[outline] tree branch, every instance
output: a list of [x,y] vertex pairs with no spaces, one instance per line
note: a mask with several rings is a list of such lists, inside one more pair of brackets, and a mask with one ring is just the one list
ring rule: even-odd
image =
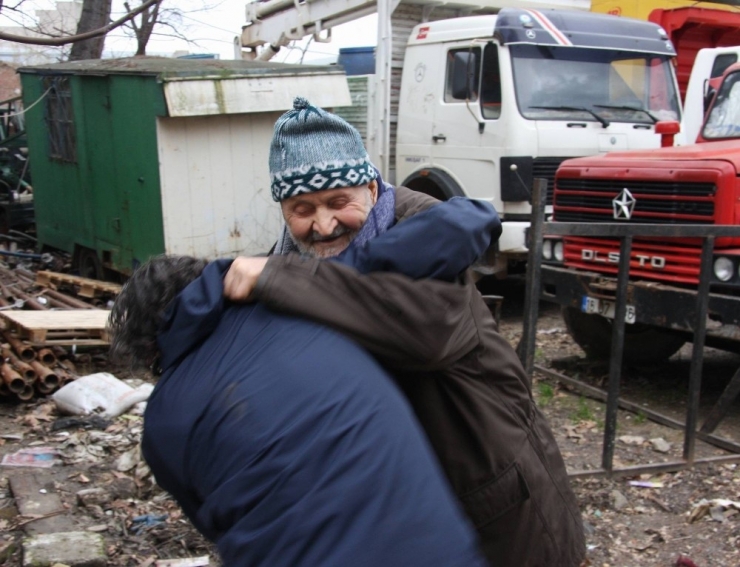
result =
[[35,38],[24,36],[19,36],[0,32],[0,40],[5,40],[25,44],[55,46],[60,46],[85,40],[107,34],[110,31],[122,25],[153,5],[158,4],[163,0],[149,0],[121,18],[99,29],[80,34],[58,38]]

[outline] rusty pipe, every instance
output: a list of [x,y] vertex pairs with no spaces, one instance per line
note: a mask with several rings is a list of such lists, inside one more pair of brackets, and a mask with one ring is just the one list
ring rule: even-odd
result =
[[31,383],[35,381],[37,374],[30,365],[22,361],[7,347],[2,347],[2,357],[23,376],[27,383]]
[[52,393],[58,389],[58,385],[54,386],[50,386],[46,385],[42,382],[36,382],[35,386],[37,392],[43,395],[47,395]]
[[58,376],[50,369],[39,362],[35,360],[30,363],[31,367],[35,370],[38,375],[36,382],[37,387],[50,388],[54,388],[59,386],[60,380]]
[[77,370],[75,364],[69,359],[58,359],[58,365],[65,370],[73,375],[77,375]]
[[25,343],[17,337],[13,335],[8,331],[4,331],[3,335],[13,350],[23,361],[28,362],[36,358],[36,351],[29,345]]
[[64,310],[68,310],[72,307],[68,304],[58,300],[51,297],[48,297],[44,290],[38,293],[37,298],[40,299],[42,298],[46,300],[51,308],[61,309]]
[[37,299],[31,295],[25,292],[20,290],[16,290],[14,296],[24,302],[24,306],[30,307],[31,309],[38,310],[48,310],[49,308],[37,301]]
[[21,375],[17,372],[7,363],[3,363],[0,367],[0,374],[4,383],[7,385],[10,391],[16,394],[23,391],[27,384]]
[[50,347],[56,358],[58,362],[59,361],[63,361],[69,359],[69,352],[64,348],[58,345],[53,345]]
[[15,393],[19,399],[23,401],[27,401],[31,400],[34,396],[35,391],[33,387],[27,384],[22,392]]
[[42,294],[66,304],[69,308],[84,309],[96,309],[93,305],[77,299],[55,290],[45,288]]
[[60,384],[62,385],[74,380],[74,378],[67,372],[63,369],[58,367],[54,369],[54,373],[58,376],[60,380]]
[[43,364],[47,366],[52,366],[57,362],[57,358],[52,350],[48,348],[42,348],[37,353],[37,359]]

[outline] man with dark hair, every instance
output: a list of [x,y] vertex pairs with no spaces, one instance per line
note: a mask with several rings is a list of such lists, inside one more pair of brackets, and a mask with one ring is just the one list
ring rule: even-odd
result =
[[[461,200],[456,197],[442,204],[427,196],[385,183],[372,165],[358,133],[341,118],[297,98],[292,109],[277,121],[270,151],[270,165],[273,199],[280,204],[286,224],[272,256],[265,258],[236,258],[224,281],[226,296],[233,301],[255,300],[277,311],[321,322],[343,332],[369,350],[389,370],[410,401],[464,509],[478,531],[481,546],[491,565],[506,567],[577,567],[586,553],[580,511],[569,484],[566,469],[547,421],[533,401],[529,380],[511,346],[498,333],[492,316],[468,274],[459,268],[460,255],[471,239],[446,235],[451,226],[465,227],[465,215],[456,209]],[[409,229],[402,241],[393,237],[402,227]]]
[[224,301],[222,281],[230,261],[209,263],[189,257],[155,257],[134,273],[116,300],[109,319],[113,353],[137,366],[155,367],[162,373],[146,408],[142,451],[158,483],[174,496],[196,528],[217,545],[224,565],[278,567],[483,567],[473,532],[460,510],[408,406],[388,376],[366,352],[341,335],[315,323],[271,313],[261,304],[235,305]]

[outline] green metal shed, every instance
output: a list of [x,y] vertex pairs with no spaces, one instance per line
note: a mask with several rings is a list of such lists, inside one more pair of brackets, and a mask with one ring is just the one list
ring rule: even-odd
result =
[[126,274],[154,254],[169,253],[211,258],[266,252],[275,240],[282,221],[279,208],[270,197],[267,153],[274,123],[281,113],[292,107],[292,100],[298,94],[323,107],[351,105],[345,74],[335,67],[302,66],[262,62],[174,59],[147,57],[62,63],[18,69],[22,83],[39,244],[72,253],[81,274],[101,278],[104,267]]

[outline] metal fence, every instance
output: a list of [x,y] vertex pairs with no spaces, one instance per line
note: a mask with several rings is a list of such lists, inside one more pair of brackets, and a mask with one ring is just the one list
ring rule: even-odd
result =
[[[645,473],[678,470],[703,462],[717,462],[740,461],[740,444],[712,433],[727,413],[732,403],[740,393],[740,368],[734,375],[701,427],[697,430],[708,304],[714,244],[717,237],[740,237],[740,227],[720,225],[669,225],[647,224],[545,222],[545,211],[547,182],[543,179],[534,179],[533,208],[526,282],[523,330],[518,352],[529,377],[535,370],[564,383],[583,394],[606,402],[606,410],[601,469],[576,471],[570,476],[586,476]],[[687,413],[685,423],[620,399],[620,390],[629,280],[629,265],[633,241],[636,237],[683,238],[703,238],[699,284],[696,303]],[[543,235],[554,236],[583,236],[616,238],[620,240],[620,249],[616,296],[616,303],[611,341],[608,390],[602,390],[534,364],[536,329],[541,291]],[[667,426],[684,430],[683,458],[679,461],[618,468],[613,467],[618,408],[645,415],[649,419]],[[733,454],[717,457],[695,458],[696,438],[728,451]]]

